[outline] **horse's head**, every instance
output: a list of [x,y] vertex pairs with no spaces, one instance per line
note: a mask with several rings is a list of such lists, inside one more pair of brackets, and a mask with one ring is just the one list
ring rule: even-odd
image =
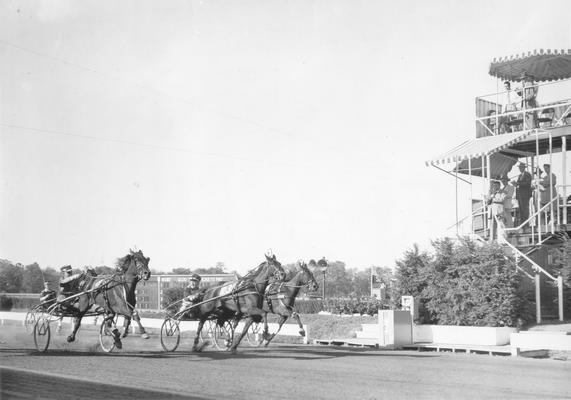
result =
[[135,276],[137,280],[148,280],[151,275],[151,272],[148,265],[151,258],[145,256],[141,250],[136,251],[130,250],[130,253],[123,257],[118,259],[117,266],[118,271],[126,275],[130,275]]
[[319,286],[312,272],[304,261],[300,260],[299,265],[301,274],[299,284],[307,287],[308,291],[313,292],[318,290]]
[[272,255],[266,254],[266,261],[268,277],[272,278],[276,281],[284,281],[287,275],[286,271],[283,268],[280,262],[277,260],[275,255],[271,254]]

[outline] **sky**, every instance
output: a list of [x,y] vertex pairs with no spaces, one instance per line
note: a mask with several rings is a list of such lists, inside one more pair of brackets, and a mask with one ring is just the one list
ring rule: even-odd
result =
[[414,242],[426,248],[431,240],[452,233],[446,229],[455,223],[455,179],[426,165],[426,161],[475,136],[474,97],[496,91],[497,80],[487,75],[491,59],[540,48],[571,49],[571,18],[566,1],[507,1],[499,2],[306,0],[302,1],[250,0],[241,1],[175,0],[160,2],[145,0],[115,2],[59,0],[20,1],[0,1],[0,258],[25,264],[37,262],[43,267],[109,265],[135,247],[142,250],[156,270],[167,271],[175,267],[210,267],[222,261],[229,270],[244,272],[264,261],[264,253],[270,248],[282,263],[324,257],[345,262],[348,268],[391,267]]

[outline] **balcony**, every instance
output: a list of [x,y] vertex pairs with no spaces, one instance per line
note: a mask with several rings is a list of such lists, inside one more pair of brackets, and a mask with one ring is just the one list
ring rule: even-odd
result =
[[[524,86],[520,83],[511,90],[505,90],[482,96],[476,98],[476,138],[484,137],[535,129],[540,130],[547,130],[571,125],[571,79],[539,84],[535,83]],[[532,97],[531,93],[536,93],[534,101],[524,101],[522,96],[525,92],[528,98]],[[530,103],[535,103],[535,106],[530,106]]]

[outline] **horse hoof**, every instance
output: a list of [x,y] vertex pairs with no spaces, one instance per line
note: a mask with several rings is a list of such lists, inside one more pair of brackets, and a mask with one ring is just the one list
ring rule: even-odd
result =
[[73,342],[75,338],[72,336],[68,336],[66,340],[67,340],[68,343]]
[[149,339],[150,336],[145,332],[146,333],[142,333],[141,336],[143,339]]
[[304,330],[300,330],[299,332],[300,336],[305,337],[305,331]]
[[127,337],[128,336],[128,332],[124,332],[120,337],[122,339]]
[[121,335],[119,331],[116,329],[114,329],[113,334],[114,343],[116,348],[118,349],[122,349],[122,343],[120,339]]

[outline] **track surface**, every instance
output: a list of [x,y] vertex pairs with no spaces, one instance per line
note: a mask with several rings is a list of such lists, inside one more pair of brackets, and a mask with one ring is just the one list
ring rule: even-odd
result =
[[106,398],[175,399],[184,397],[198,399],[325,399],[450,398],[456,399],[481,398],[506,399],[571,398],[571,362],[553,360],[405,351],[388,351],[294,345],[272,345],[268,348],[240,347],[237,356],[207,348],[201,354],[189,353],[190,341],[186,338],[175,353],[162,353],[158,336],[154,335],[148,340],[134,337],[125,338],[123,350],[107,354],[97,350],[98,337],[95,327],[80,330],[77,343],[67,345],[64,335],[56,335],[47,353],[36,353],[32,337],[25,334],[21,326],[1,326],[0,331],[0,398],[87,399]]

